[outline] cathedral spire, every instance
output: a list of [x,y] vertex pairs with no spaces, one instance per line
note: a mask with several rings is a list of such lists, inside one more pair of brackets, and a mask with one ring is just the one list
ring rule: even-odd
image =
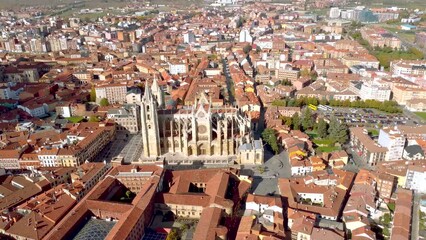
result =
[[153,83],[151,87],[151,91],[153,96],[155,96],[155,98],[157,101],[159,108],[164,107],[165,100],[164,99],[164,93],[160,86],[159,85],[157,79],[157,75],[154,75]]
[[151,88],[152,92],[156,92],[160,91],[160,89],[157,79],[156,75],[154,73],[154,77],[153,82]]
[[146,100],[152,99],[151,98],[151,93],[150,88],[147,80],[145,83],[144,96],[142,97]]

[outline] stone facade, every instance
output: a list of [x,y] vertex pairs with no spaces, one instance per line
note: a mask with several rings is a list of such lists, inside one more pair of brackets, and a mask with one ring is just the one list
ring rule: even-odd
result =
[[[206,93],[201,93],[192,105],[179,106],[174,109],[164,109],[164,98],[163,93],[156,80],[150,88],[146,88],[145,93],[142,99],[141,110],[141,126],[143,149],[143,154],[145,158],[159,157],[168,154],[178,154],[187,157],[214,156],[227,157],[238,157],[239,147],[247,143],[254,144],[251,129],[251,121],[238,109],[234,107],[224,106],[213,106]],[[262,151],[262,159],[255,161],[258,163],[263,163],[263,148]]]

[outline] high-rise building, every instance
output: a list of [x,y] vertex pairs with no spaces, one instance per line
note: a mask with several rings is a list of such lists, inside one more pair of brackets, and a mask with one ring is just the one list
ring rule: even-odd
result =
[[253,39],[251,35],[250,36],[250,31],[246,29],[245,29],[241,30],[241,31],[239,35],[239,42],[243,42],[252,43],[253,41]]
[[330,7],[329,17],[332,18],[339,18],[340,16],[341,10],[337,7],[332,7],[331,9]]
[[398,160],[402,159],[402,155],[405,147],[406,139],[404,135],[398,130],[396,126],[392,128],[388,127],[381,129],[379,135],[378,142],[382,147],[386,147],[388,150],[386,157],[386,161]]

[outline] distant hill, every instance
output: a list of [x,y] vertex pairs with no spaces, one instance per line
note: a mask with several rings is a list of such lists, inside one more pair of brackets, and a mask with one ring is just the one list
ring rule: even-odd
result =
[[[17,8],[19,8],[25,6],[38,6],[45,5],[56,6],[58,5],[74,3],[80,1],[73,0],[0,0],[0,9]],[[80,2],[84,2],[85,6],[86,7],[90,8],[95,7],[113,7],[135,2],[134,0],[85,0],[87,1],[82,1]]]

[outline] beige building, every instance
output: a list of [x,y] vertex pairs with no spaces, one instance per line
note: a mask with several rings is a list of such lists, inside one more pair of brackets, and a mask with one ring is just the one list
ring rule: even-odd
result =
[[238,150],[238,162],[241,164],[249,164],[247,165],[254,164],[263,164],[264,158],[264,156],[263,143],[261,139],[259,140],[254,140],[253,143],[247,143],[240,146]]
[[126,101],[127,89],[127,83],[123,83],[125,84],[105,84],[96,86],[95,89],[97,101],[98,103],[101,99],[106,98],[110,104],[119,103],[123,103]]
[[365,161],[365,163],[371,166],[375,166],[380,162],[385,161],[388,150],[387,148],[381,146],[372,139],[368,134],[367,129],[360,127],[354,127],[350,129],[350,144],[353,148],[354,152]]
[[422,100],[426,99],[426,90],[424,89],[415,88],[403,87],[398,86],[393,88],[393,99],[401,105],[405,105],[411,100],[415,99]]

